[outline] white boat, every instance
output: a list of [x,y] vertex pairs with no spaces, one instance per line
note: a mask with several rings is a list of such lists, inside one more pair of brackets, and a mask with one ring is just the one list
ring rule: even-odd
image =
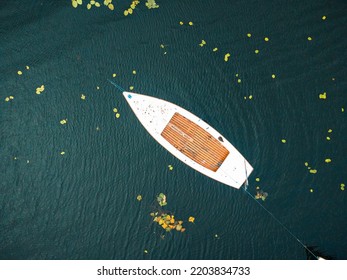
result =
[[245,183],[253,168],[234,146],[218,132],[201,119],[188,111],[172,103],[156,98],[136,93],[128,92],[124,91],[123,94],[136,116],[151,136],[173,155],[189,166],[205,175],[222,183],[238,189]]

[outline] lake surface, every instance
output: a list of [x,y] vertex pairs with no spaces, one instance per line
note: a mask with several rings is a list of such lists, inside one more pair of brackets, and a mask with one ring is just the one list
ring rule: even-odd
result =
[[[0,16],[0,253],[2,259],[307,259],[304,246],[314,246],[321,252],[337,259],[347,259],[347,193],[342,184],[347,184],[346,159],[347,150],[346,97],[347,1],[206,1],[157,1],[158,9],[148,9],[142,0],[132,15],[124,16],[123,11],[129,8],[131,1],[114,1],[114,12],[103,6],[86,9],[87,1],[74,10],[70,1],[33,1],[0,1]],[[179,161],[158,144],[141,125],[120,93],[106,79],[111,79],[124,88],[170,101],[201,117],[225,137],[241,152],[254,168],[249,180],[248,192],[254,196],[258,188],[268,193],[267,199],[260,202],[273,216],[268,213],[242,189],[234,189],[207,178]],[[167,234],[153,221],[150,213],[158,208],[155,198],[161,192],[166,194],[168,203],[165,209],[184,221],[185,233],[171,232]],[[42,84],[45,90],[39,94],[34,93]],[[196,217],[194,224],[187,221],[190,216]],[[230,56],[227,62],[223,58],[228,52]],[[114,107],[121,117],[115,118]],[[137,195],[142,195],[141,202],[136,199]]]

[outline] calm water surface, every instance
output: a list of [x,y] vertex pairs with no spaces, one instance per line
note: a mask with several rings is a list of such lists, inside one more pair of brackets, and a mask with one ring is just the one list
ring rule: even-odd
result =
[[[154,141],[140,124],[122,96],[106,79],[112,79],[123,87],[170,101],[187,109],[205,120],[224,135],[248,160],[254,167],[248,190],[254,196],[257,186],[270,194],[262,204],[288,229],[305,244],[338,259],[347,259],[346,191],[341,190],[341,184],[346,184],[347,127],[346,122],[346,95],[347,3],[343,1],[206,1],[157,1],[161,8],[148,10],[142,0],[132,15],[125,17],[122,12],[130,6],[131,1],[113,1],[116,9],[112,12],[104,6],[87,10],[86,3],[74,10],[70,1],[1,1],[0,8],[0,249],[0,259],[306,259],[305,248],[245,192],[228,187],[203,176],[180,162]],[[149,213],[156,208],[155,197],[160,192],[167,194],[168,204],[165,208],[185,221],[186,233],[171,232],[162,238],[163,230],[151,222]],[[35,92],[43,84],[45,89],[39,96]],[[195,217],[195,224],[186,222],[189,216]],[[310,174],[305,162],[318,173]],[[117,108],[121,118],[116,118],[112,108]],[[230,53],[229,62],[224,61],[225,53]],[[143,198],[141,202],[135,199],[139,193]],[[175,168],[172,172],[168,170],[169,163]],[[67,124],[60,125],[62,119],[67,119]],[[325,91],[326,99],[318,98]],[[199,47],[203,39],[207,45]],[[9,95],[15,98],[6,102]]]

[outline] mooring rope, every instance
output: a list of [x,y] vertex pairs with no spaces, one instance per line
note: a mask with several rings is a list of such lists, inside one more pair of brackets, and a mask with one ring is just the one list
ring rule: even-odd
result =
[[108,79],[108,81],[112,84],[119,90],[122,92],[126,91],[120,86],[112,81]]
[[310,253],[318,260],[318,256],[315,255],[302,241],[287,228],[277,217],[275,217],[273,213],[272,213],[263,205],[256,199],[255,198],[246,188],[243,188],[244,191],[259,205],[277,222],[278,223],[294,238]]

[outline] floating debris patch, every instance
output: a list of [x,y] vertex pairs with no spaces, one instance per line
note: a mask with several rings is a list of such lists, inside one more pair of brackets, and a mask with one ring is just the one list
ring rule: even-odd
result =
[[14,96],[9,96],[5,98],[5,102],[8,102],[14,99]]
[[156,197],[158,198],[156,198],[159,205],[162,206],[166,206],[167,204],[166,195],[162,193],[161,193]]
[[124,16],[127,16],[133,14],[133,12],[138,4],[141,2],[139,1],[132,1],[132,3],[128,9],[126,10],[124,10]]
[[202,46],[206,45],[206,41],[204,40],[203,39],[199,45],[200,47],[204,47]]
[[320,94],[319,93],[319,98],[322,99],[326,99],[327,98],[327,94],[328,93],[324,92]]
[[147,2],[145,4],[148,9],[152,9],[159,8],[159,5],[156,4],[155,0],[147,0]]
[[181,220],[176,220],[174,215],[171,215],[167,213],[158,214],[160,213],[156,212],[156,213],[152,212],[150,215],[153,217],[153,221],[157,223],[167,232],[171,232],[169,231],[174,230],[181,232],[185,232],[186,229],[183,226],[183,221]]
[[41,87],[36,88],[36,94],[39,95],[45,90],[45,86],[43,85],[39,86]]
[[268,193],[261,190],[257,191],[257,192],[255,196],[255,199],[262,199],[260,200],[265,201],[268,196]]

